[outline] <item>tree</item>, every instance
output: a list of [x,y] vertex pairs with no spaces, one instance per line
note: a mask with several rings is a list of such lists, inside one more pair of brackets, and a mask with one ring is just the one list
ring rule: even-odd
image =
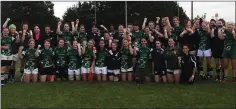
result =
[[[80,2],[75,6],[69,8],[63,17],[63,21],[74,20],[78,18],[79,18],[81,23],[85,24],[87,26],[87,30],[91,28],[92,24],[95,20],[94,15],[95,17],[95,3],[96,5],[96,15],[97,25],[103,24],[107,26],[107,28],[109,24],[115,24],[113,25],[117,26],[120,24],[125,24],[125,2],[123,1],[111,1],[113,2],[107,1],[94,1],[92,2],[88,2],[80,3]],[[158,17],[170,17],[170,21],[174,16],[178,16],[178,7],[179,9],[179,17],[182,24],[184,20],[188,18],[182,8],[178,6],[177,2],[169,1],[168,2],[164,1],[150,1],[146,2],[142,1],[131,1],[127,2],[127,11],[128,23],[138,23],[141,27],[144,17],[148,17],[148,21],[151,21],[150,20],[155,22],[157,16]]]
[[53,8],[54,4],[49,1],[2,1],[1,4],[1,13],[2,11],[1,22],[4,23],[6,19],[6,18],[10,18],[12,20],[8,23],[12,23],[16,25],[18,30],[19,30],[22,23],[22,22],[26,22],[29,24],[29,28],[32,29],[35,24],[37,24],[42,28],[46,25],[52,26],[54,29],[56,26],[57,19],[54,15],[54,10]]

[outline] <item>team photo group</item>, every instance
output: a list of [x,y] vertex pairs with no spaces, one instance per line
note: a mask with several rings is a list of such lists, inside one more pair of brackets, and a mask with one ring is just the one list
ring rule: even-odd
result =
[[[136,24],[121,24],[117,26],[113,25],[101,25],[93,24],[91,31],[87,31],[86,27],[79,19],[69,22],[58,21],[56,30],[53,30],[50,25],[43,27],[36,25],[31,30],[25,21],[19,28],[12,24],[7,23],[12,19],[8,18],[2,26],[1,45],[1,82],[3,86],[7,83],[16,81],[16,72],[21,72],[21,81],[27,83],[33,82],[76,81],[112,81],[135,82],[139,84],[151,82],[190,84],[194,83],[197,75],[204,80],[209,79],[224,83],[228,82],[232,82],[236,83],[236,43],[235,24],[232,22],[227,23],[222,19],[212,19],[208,21],[203,18],[199,18],[193,21],[186,19],[181,26],[178,17],[168,18],[170,17],[156,17],[156,21],[149,21],[144,17],[144,21]],[[232,80],[227,79],[229,71],[232,71]]]

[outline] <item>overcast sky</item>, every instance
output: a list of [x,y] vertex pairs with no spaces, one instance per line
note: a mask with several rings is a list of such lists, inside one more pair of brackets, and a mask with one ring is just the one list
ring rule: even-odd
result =
[[[215,17],[215,13],[217,13],[219,14],[219,18],[223,18],[228,22],[235,22],[235,2],[194,2],[193,5],[193,16],[196,17],[198,15],[203,15],[205,12],[207,15],[207,20],[210,20],[214,15]],[[56,17],[62,18],[62,17],[64,13],[67,9],[68,8],[77,3],[78,2],[52,2],[55,4],[54,7],[54,13]],[[186,11],[187,17],[188,15],[190,19],[191,17],[191,2],[179,2],[179,4],[182,8],[183,6],[184,11]]]

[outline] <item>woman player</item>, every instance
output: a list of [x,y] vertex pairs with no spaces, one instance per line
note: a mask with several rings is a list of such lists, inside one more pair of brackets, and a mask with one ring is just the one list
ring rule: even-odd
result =
[[90,41],[89,39],[88,46],[86,46],[86,43],[83,43],[82,52],[82,63],[81,70],[82,76],[84,81],[87,81],[88,75],[91,71],[93,72],[95,61],[96,56],[95,55],[96,48],[93,46],[95,45],[95,41],[91,39]]
[[126,39],[124,39],[123,42],[123,47],[122,47],[120,52],[121,54],[121,74],[122,72],[121,77],[122,81],[126,81],[127,77],[126,76],[128,73],[128,81],[132,81],[133,64],[132,62],[133,50],[131,43],[132,42],[130,42]]
[[2,85],[6,85],[3,83],[6,83],[8,80],[8,76],[10,69],[12,63],[13,57],[11,49],[12,40],[13,41],[11,36],[9,36],[9,30],[8,28],[4,28],[3,31],[3,33],[1,37],[1,75]]
[[160,82],[160,78],[162,78],[163,82],[165,83],[167,82],[166,73],[166,65],[164,57],[164,49],[161,48],[162,46],[160,41],[158,39],[157,41],[156,39],[155,44],[156,45],[151,52],[153,63],[154,61],[154,66],[155,78],[155,82],[159,83]]
[[168,82],[172,83],[173,82],[175,81],[175,83],[179,83],[180,79],[180,72],[181,74],[180,65],[180,54],[181,50],[176,47],[175,48],[175,44],[174,39],[170,38],[169,41],[169,47],[165,49],[165,52],[164,53],[167,66],[167,78]]
[[56,79],[58,80],[62,79],[66,80],[68,77],[67,59],[67,49],[64,45],[64,40],[60,39],[58,42],[58,48],[57,46],[54,50],[54,59],[56,71]]
[[225,31],[225,35],[220,39],[224,40],[224,48],[222,56],[223,57],[224,71],[224,75],[222,83],[223,82],[227,82],[228,71],[229,61],[231,61],[232,69],[233,81],[235,84],[236,80],[236,36],[234,28],[235,28],[234,23],[229,23],[227,26],[227,30]]
[[30,41],[29,39],[29,48],[22,52],[23,49],[22,45],[19,49],[19,57],[22,59],[24,59],[24,81],[25,83],[29,83],[31,78],[32,75],[33,81],[33,82],[37,82],[38,78],[38,72],[37,57],[39,56],[37,52],[38,52],[40,47],[37,48],[37,50],[33,47],[35,47],[35,42],[32,38]]
[[[41,79],[40,77],[41,82],[45,82],[46,81],[46,77],[48,77],[48,80],[51,82],[55,81],[54,80],[54,72],[55,74],[53,59],[53,51],[51,47],[50,48],[51,43],[50,45],[50,40],[45,40],[44,43],[44,47],[43,49],[39,51],[39,68],[41,69],[39,69],[41,77]],[[38,45],[39,47],[42,45]]]
[[183,52],[184,52],[182,56],[181,54],[181,67],[182,71],[181,76],[180,83],[184,84],[185,83],[191,84],[194,83],[195,78],[196,64],[196,58],[189,53],[189,49],[187,45],[183,45]]
[[117,44],[116,42],[112,42],[111,47],[112,45],[112,49],[110,50],[109,51],[107,59],[107,63],[109,63],[107,66],[108,70],[108,74],[110,82],[111,81],[119,81],[120,70],[121,56],[120,52],[118,50]]
[[106,61],[107,59],[108,51],[105,47],[105,41],[103,37],[102,38],[99,43],[99,47],[96,53],[96,57],[95,68],[95,72],[97,76],[97,80],[100,81],[102,80],[105,81],[107,80],[107,61]]
[[142,38],[141,41],[141,47],[139,48],[135,47],[134,54],[137,58],[137,63],[135,75],[136,83],[143,83],[144,81],[144,77],[147,82],[148,82],[150,78],[150,76],[149,78],[151,72],[150,67],[149,65],[148,67],[148,64],[150,56],[150,51],[151,51],[147,46],[147,40],[146,38]]
[[73,81],[74,80],[74,76],[77,81],[81,80],[80,79],[80,75],[81,61],[81,47],[77,40],[74,40],[73,43],[73,47],[68,49],[67,53],[68,65],[68,76],[69,80]]

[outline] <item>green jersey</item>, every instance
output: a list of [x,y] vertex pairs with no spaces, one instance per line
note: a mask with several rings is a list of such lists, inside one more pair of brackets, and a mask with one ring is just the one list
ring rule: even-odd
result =
[[99,67],[103,67],[107,66],[107,60],[106,59],[108,54],[108,50],[106,49],[104,50],[99,50],[96,54],[96,61],[95,66]]
[[73,33],[70,31],[66,32],[62,32],[61,37],[65,42],[70,41],[70,43],[73,39],[72,40],[73,36]]
[[120,52],[121,54],[121,67],[125,69],[131,68],[133,66],[132,61],[132,54],[131,56],[129,48],[122,48]]
[[174,29],[172,33],[177,36],[179,36],[183,30],[183,27],[181,26],[177,26],[179,27],[174,27]]
[[64,47],[60,48],[58,47],[54,49],[54,55],[56,63],[55,64],[57,68],[60,67],[67,67],[67,48]]
[[137,67],[140,68],[147,68],[148,67],[148,63],[150,56],[151,49],[150,49],[147,47],[140,47],[138,51],[137,52]]
[[81,44],[83,41],[87,41],[87,33],[85,32],[79,32],[77,37],[76,38]]
[[138,31],[138,32],[133,31],[131,37],[132,35],[132,39],[134,43],[133,42],[134,45],[132,46],[135,46],[140,47],[141,45],[141,39],[143,38],[144,34],[142,31]]
[[11,46],[13,39],[13,37],[9,36],[2,36],[1,41],[1,46],[8,46],[8,49],[1,49],[1,54],[7,56],[11,56],[12,54]]
[[45,68],[54,67],[53,58],[53,52],[52,48],[48,48],[50,49],[44,49],[40,50],[39,61],[40,66],[43,68]]
[[94,55],[93,51],[87,48],[86,47],[85,53],[82,58],[82,67],[86,68],[90,68],[92,66],[93,56]]
[[37,59],[35,54],[36,50],[37,49],[31,48],[27,49],[27,50],[22,52],[23,58],[24,56],[25,69],[32,70],[36,69],[37,67]]
[[199,48],[201,50],[206,50],[210,49],[210,33],[208,33],[208,32],[201,29],[198,29],[197,31],[200,37]]
[[181,50],[178,48],[169,48],[169,47],[165,49],[164,53],[165,59],[167,63],[167,69],[174,70],[175,69],[179,69],[180,67],[180,60]]
[[69,61],[68,67],[70,70],[74,70],[82,68],[81,67],[81,58],[78,53],[78,50],[70,49],[69,48],[67,53],[68,59],[68,63]]
[[225,30],[225,34],[224,47],[224,51],[228,51],[235,50],[236,48],[236,39],[233,38],[233,36],[232,32],[226,31]]

